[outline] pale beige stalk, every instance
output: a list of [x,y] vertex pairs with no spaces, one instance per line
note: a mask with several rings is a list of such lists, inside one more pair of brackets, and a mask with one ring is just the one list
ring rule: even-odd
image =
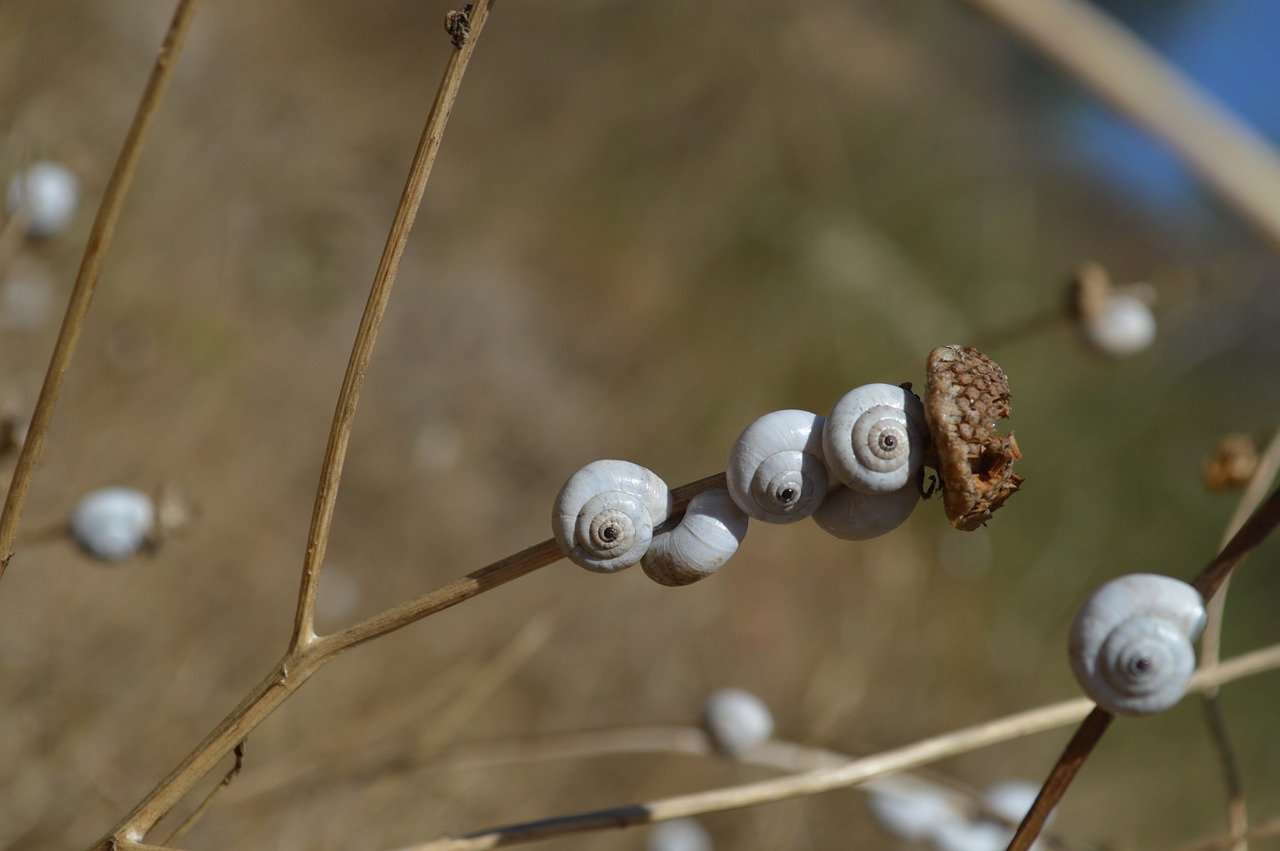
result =
[[68,370],[126,197],[136,171],[141,152],[170,81],[200,0],[180,0],[158,54],[100,204],[25,439],[19,454],[0,518],[0,578],[13,555],[12,548],[32,477]]

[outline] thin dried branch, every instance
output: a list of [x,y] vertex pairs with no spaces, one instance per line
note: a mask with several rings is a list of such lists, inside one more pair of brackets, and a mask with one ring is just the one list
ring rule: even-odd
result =
[[[1248,851],[1248,815],[1241,768],[1230,738],[1217,688],[1206,691],[1203,697],[1207,724],[1222,767],[1227,796],[1227,810],[1230,835],[1238,838],[1231,846],[1231,851]],[[1223,537],[1224,548],[1262,500],[1280,470],[1280,431],[1278,431],[1261,457],[1243,492]],[[1221,635],[1226,599],[1230,583],[1229,578],[1207,606],[1208,621],[1201,643],[1200,665],[1205,666],[1216,664],[1220,658]]]
[[165,36],[111,175],[89,236],[82,261],[10,485],[0,517],[0,578],[13,555],[12,549],[33,474],[100,275],[122,208],[135,173],[142,149],[169,84],[188,31],[200,0],[180,0]]
[[[1051,771],[1035,802],[1008,846],[1006,851],[1027,851],[1038,836],[1047,818],[1065,793],[1071,782],[1103,736],[1114,716],[1096,706],[1078,730]],[[1280,521],[1280,490],[1276,490],[1243,525],[1213,561],[1192,583],[1206,601],[1210,600],[1234,570],[1268,535]]]
[[170,847],[183,838],[208,811],[221,792],[230,785],[243,768],[245,745],[243,741],[234,748],[234,762],[222,779],[209,793],[195,810],[184,819],[181,824],[170,833],[162,842],[161,846]]
[[1235,842],[1272,838],[1280,835],[1280,816],[1275,816],[1253,826],[1242,835],[1234,834],[1228,837],[1221,837],[1179,847],[1176,851],[1225,851],[1235,847]]
[[[748,807],[850,787],[876,777],[893,774],[989,746],[1066,726],[1088,716],[1095,705],[1086,698],[1077,698],[1012,715],[841,764],[759,782],[608,809],[500,827],[459,837],[450,837],[402,848],[398,851],[475,851],[545,840],[571,834],[623,828],[648,823]],[[1193,692],[1280,667],[1280,645],[1274,645],[1233,658],[1213,668],[1197,672],[1190,683]]]
[[[314,603],[336,495],[359,392],[403,250],[463,74],[489,12],[491,0],[480,0],[462,21],[451,20],[450,32],[456,49],[446,67],[415,155],[355,342],[343,385],[322,471],[308,543],[299,598],[290,645],[281,661],[218,726],[95,847],[107,849],[124,840],[139,842],[239,743],[332,656],[349,645],[330,643],[320,648],[313,629]],[[157,68],[169,68],[168,54],[163,50]],[[195,0],[184,0],[183,10]]]
[[[122,840],[141,842],[154,825],[174,808],[214,766],[317,671],[336,655],[357,645],[389,633],[562,559],[563,553],[551,539],[489,565],[410,602],[392,608],[337,633],[321,637],[299,649],[290,651],[217,727],[110,833],[94,847],[105,851]],[[675,517],[695,494],[724,485],[723,472],[672,490]]]
[[466,69],[490,11],[490,0],[480,0],[465,12],[452,12],[446,22],[455,48],[436,94],[380,259],[341,387],[321,471],[307,543],[290,650],[294,652],[314,641],[314,608],[340,482],[359,397],[390,295],[443,135]]
[[1076,0],[965,0],[971,6],[993,18],[1104,101],[1170,147],[1194,173],[1256,229],[1274,249],[1280,249],[1280,159],[1267,141],[1209,94],[1094,5]]

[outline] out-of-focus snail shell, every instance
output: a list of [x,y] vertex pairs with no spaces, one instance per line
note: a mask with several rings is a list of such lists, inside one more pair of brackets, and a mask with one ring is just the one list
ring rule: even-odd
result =
[[731,449],[726,471],[727,488],[734,502],[750,517],[774,523],[789,523],[808,517],[817,509],[828,489],[828,474],[822,452],[823,418],[809,412],[797,410],[784,410],[770,413],[756,420],[746,428]]
[[553,535],[570,560],[592,572],[612,573],[638,563],[650,545],[654,527],[663,522],[670,513],[672,502],[669,490],[660,477],[643,467],[626,461],[600,460],[587,465],[570,477],[556,498],[552,519]]

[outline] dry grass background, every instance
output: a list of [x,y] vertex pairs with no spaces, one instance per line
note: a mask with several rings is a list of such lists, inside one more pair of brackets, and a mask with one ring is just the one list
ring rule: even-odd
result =
[[[783,736],[860,754],[1075,693],[1062,647],[1077,601],[1108,576],[1140,569],[1191,577],[1213,553],[1233,500],[1203,492],[1198,463],[1224,432],[1267,433],[1279,408],[1276,261],[1209,201],[1154,220],[1080,171],[1062,120],[1070,92],[988,25],[945,2],[554,3],[500,2],[466,81],[402,271],[357,420],[321,594],[321,628],[342,625],[548,536],[550,502],[565,476],[594,457],[628,457],[678,484],[718,470],[739,429],[764,411],[793,406],[824,412],[849,386],[923,379],[923,358],[935,344],[985,342],[1010,375],[1027,487],[986,531],[962,536],[928,503],[901,530],[868,545],[837,543],[809,525],[754,529],[723,575],[685,590],[655,587],[638,572],[600,578],[563,563],[349,654],[314,680],[249,738],[244,785],[305,753],[325,756],[305,779],[265,796],[229,795],[183,843],[192,848],[379,848],[496,823],[640,800],[750,778],[754,770],[684,757],[607,758],[482,770],[414,770],[343,780],[372,753],[618,725],[691,721],[713,687],[744,685],[771,703]],[[171,768],[275,661],[287,640],[313,491],[342,368],[410,155],[446,56],[442,4],[222,1],[203,7],[146,151],[31,493],[13,565],[0,592],[0,847],[71,848],[90,844]],[[0,7],[0,163],[7,174],[31,156],[64,159],[84,177],[88,199],[71,233],[36,247],[68,291],[91,216],[170,12],[169,4],[6,1]],[[1157,848],[1222,829],[1221,789],[1197,706],[1191,700],[1166,717],[1120,724],[1064,803],[1059,832],[1096,846]],[[1154,283],[1163,294],[1161,337],[1154,352],[1119,364],[1088,356],[1065,327],[1006,343],[1003,335],[1060,303],[1063,278],[1084,257]],[[86,489],[112,483],[149,487],[179,481],[201,506],[197,525],[150,557],[104,568],[62,540],[42,541]],[[890,847],[853,790],[708,818],[719,848]],[[1224,692],[1255,814],[1280,812],[1276,682],[1262,677]],[[1273,640],[1274,543],[1239,576],[1227,613],[1227,653]],[[975,786],[1010,775],[1041,780],[1066,732],[947,762],[945,772]],[[0,337],[0,398],[32,405],[57,322]],[[439,720],[531,623],[549,636],[450,729]],[[643,831],[554,841],[562,848],[641,848]]]

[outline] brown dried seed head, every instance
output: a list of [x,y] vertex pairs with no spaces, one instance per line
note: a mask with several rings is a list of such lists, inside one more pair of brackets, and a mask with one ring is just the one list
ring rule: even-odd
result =
[[934,464],[941,478],[946,513],[954,528],[966,531],[976,530],[1021,486],[1022,478],[1013,473],[1012,464],[1022,456],[1013,435],[1001,435],[994,432],[996,422],[1010,415],[1008,379],[1002,369],[992,360],[972,347],[951,345],[935,348],[928,358],[925,412],[936,455]]
[[1086,262],[1079,267],[1068,282],[1068,314],[1080,324],[1086,324],[1096,321],[1105,311],[1107,302],[1114,290],[1109,273],[1103,266],[1094,262]]
[[1224,437],[1212,455],[1205,460],[1201,470],[1207,487],[1211,490],[1216,491],[1239,487],[1247,483],[1253,475],[1259,462],[1258,446],[1250,436],[1237,434]]

